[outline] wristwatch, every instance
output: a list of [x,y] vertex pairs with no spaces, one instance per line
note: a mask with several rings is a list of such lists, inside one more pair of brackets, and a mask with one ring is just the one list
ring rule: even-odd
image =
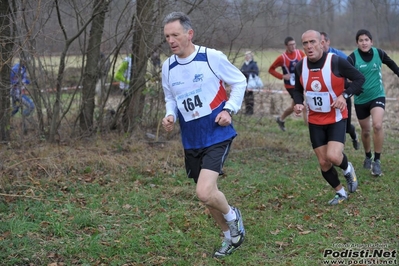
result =
[[222,110],[225,111],[231,116],[233,115],[233,111],[229,109],[225,108]]
[[349,95],[345,92],[343,92],[342,95],[344,98],[344,99],[348,99],[349,97]]

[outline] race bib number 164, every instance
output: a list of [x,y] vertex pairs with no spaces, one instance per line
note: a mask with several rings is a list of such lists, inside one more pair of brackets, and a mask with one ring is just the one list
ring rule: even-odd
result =
[[183,94],[177,95],[176,99],[179,111],[180,111],[183,117],[186,122],[203,117],[204,116],[209,115],[212,111],[210,107],[210,104],[206,97],[201,87],[197,89]]

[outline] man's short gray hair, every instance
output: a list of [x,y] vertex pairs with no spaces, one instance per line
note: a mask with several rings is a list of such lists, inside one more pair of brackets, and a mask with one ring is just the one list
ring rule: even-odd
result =
[[190,18],[184,13],[182,12],[172,12],[165,17],[163,24],[164,26],[169,23],[176,21],[180,21],[180,23],[186,31],[192,29],[192,26]]

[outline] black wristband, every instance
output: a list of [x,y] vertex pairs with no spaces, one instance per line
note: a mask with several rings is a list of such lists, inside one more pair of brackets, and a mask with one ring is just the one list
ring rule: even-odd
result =
[[222,110],[225,111],[231,116],[233,115],[233,111],[229,109],[225,108]]

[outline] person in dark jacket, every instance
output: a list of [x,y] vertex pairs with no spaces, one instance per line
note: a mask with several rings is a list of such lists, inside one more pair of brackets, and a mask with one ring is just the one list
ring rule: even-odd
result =
[[22,114],[27,117],[34,111],[35,105],[31,98],[27,94],[25,86],[31,83],[27,74],[27,69],[26,67],[27,63],[27,59],[21,59],[20,62],[15,64],[12,68],[10,74],[10,78],[11,88],[10,93],[12,100],[12,111],[11,116],[14,116],[19,110],[22,104],[23,109]]
[[[253,54],[250,50],[245,53],[245,61],[242,66],[240,70],[245,76],[247,80],[247,84],[250,76],[251,75],[259,75],[259,69],[257,64],[253,59]],[[245,109],[245,113],[248,115],[252,115],[254,112],[254,93],[252,89],[251,88],[247,88],[247,89],[244,96]]]

